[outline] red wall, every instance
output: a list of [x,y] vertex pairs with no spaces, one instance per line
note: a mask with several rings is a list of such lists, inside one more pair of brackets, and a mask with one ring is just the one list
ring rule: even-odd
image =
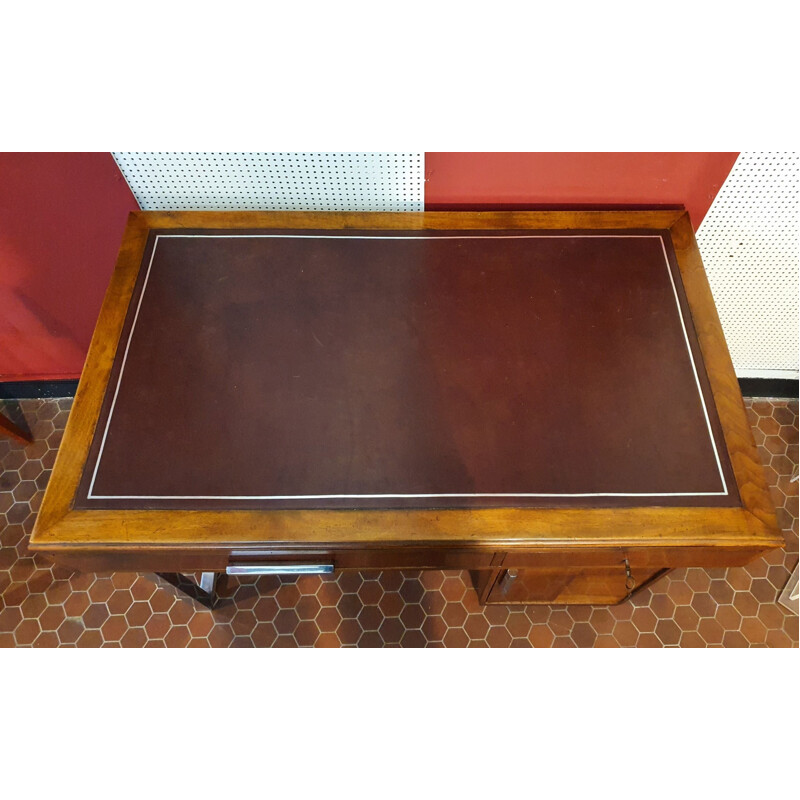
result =
[[99,311],[117,255],[128,212],[139,208],[110,153],[0,153],[0,380],[76,378],[80,373]]
[[508,208],[531,208],[539,206],[575,206],[603,204],[612,206],[685,205],[696,230],[733,165],[739,153],[519,153],[507,152],[477,153],[457,152],[451,153],[431,152],[425,154],[425,205],[428,210]]

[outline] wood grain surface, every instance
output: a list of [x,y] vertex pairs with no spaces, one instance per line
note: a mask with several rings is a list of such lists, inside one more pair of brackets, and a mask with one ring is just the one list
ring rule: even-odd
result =
[[[652,554],[654,558],[693,559],[696,565],[737,562],[783,544],[747,421],[739,389],[688,218],[684,211],[628,212],[557,212],[499,212],[367,213],[363,214],[286,212],[140,212],[131,214],[116,266],[97,325],[66,431],[31,539],[31,549],[74,556],[104,553],[122,565],[124,556],[192,553],[222,564],[238,546],[246,552],[268,545],[289,554],[314,548],[345,552],[397,550],[413,545],[447,549],[455,547],[487,552],[574,553],[607,548]],[[691,312],[744,508],[693,508],[487,509],[360,511],[334,510],[308,511],[222,511],[74,510],[72,504],[91,443],[149,230],[179,228],[477,229],[605,229],[634,228],[670,229]]]

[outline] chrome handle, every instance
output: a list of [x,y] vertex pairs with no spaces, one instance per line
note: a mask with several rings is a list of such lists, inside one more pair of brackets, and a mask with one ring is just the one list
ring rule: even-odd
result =
[[504,596],[508,593],[518,576],[517,570],[507,570],[500,582],[500,591]]
[[314,574],[329,574],[334,572],[334,566],[327,564],[272,564],[268,565],[254,564],[242,564],[238,565],[231,565],[226,568],[226,574],[231,575],[291,575]]

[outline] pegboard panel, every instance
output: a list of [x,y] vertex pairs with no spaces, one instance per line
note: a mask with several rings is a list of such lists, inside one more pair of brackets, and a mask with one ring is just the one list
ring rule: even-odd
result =
[[800,258],[800,226],[798,222],[798,194],[800,190],[800,154],[785,152],[742,152],[697,232],[697,239],[736,372],[743,377],[758,377],[778,372],[796,376],[798,368],[798,262]]
[[424,153],[294,152],[114,152],[114,157],[142,210],[286,210],[309,211],[420,211],[424,209]]

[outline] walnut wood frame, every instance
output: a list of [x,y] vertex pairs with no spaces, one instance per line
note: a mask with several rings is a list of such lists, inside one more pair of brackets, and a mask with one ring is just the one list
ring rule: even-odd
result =
[[[114,272],[103,304],[66,430],[31,538],[31,550],[47,552],[65,564],[88,569],[147,570],[220,570],[233,560],[302,561],[327,556],[339,567],[422,567],[492,569],[497,573],[502,564],[619,564],[627,557],[632,567],[743,564],[767,550],[784,545],[687,211],[644,211],[427,212],[419,213],[198,212],[134,212],[130,216]],[[86,461],[149,232],[153,228],[442,229],[654,229],[670,233],[742,503],[736,508],[680,508],[654,507],[571,509],[339,510],[74,510],[73,500]]]

